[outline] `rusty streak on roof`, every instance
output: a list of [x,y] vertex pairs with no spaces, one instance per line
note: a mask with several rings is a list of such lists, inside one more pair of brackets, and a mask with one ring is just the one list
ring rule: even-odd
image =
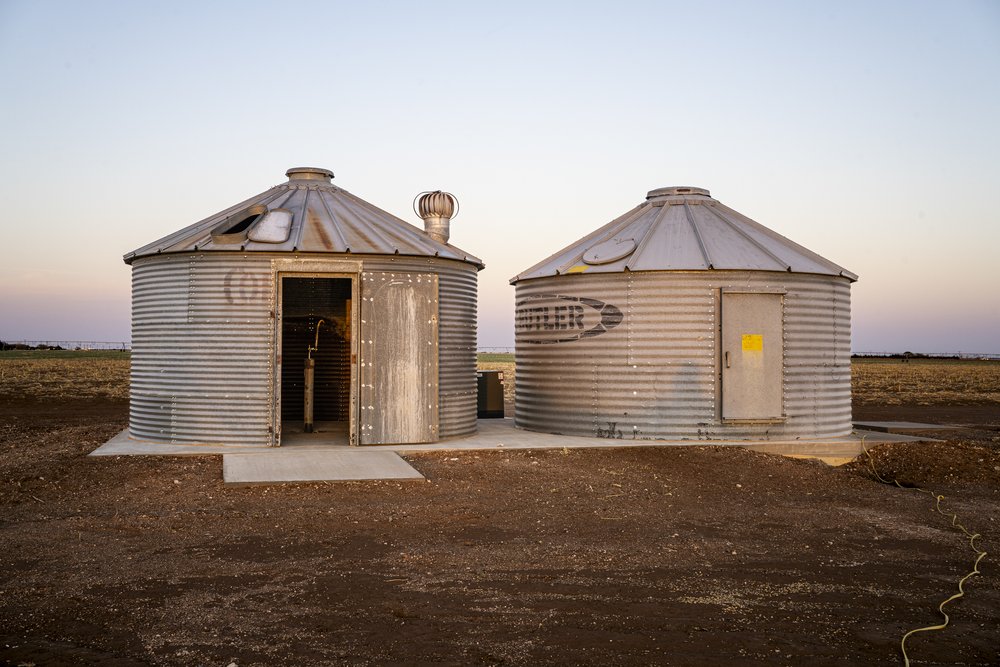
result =
[[[482,261],[456,247],[433,239],[426,232],[332,184],[332,171],[314,168],[295,168],[288,171],[289,180],[229,208],[125,255],[123,260],[129,264],[141,257],[167,253],[235,251],[240,252],[260,252],[339,253],[441,257],[471,263],[482,269]],[[263,207],[269,210],[282,209],[291,213],[292,220],[287,238],[279,242],[254,241],[248,237],[259,222],[236,234],[221,234],[219,230],[238,223],[253,207]]]

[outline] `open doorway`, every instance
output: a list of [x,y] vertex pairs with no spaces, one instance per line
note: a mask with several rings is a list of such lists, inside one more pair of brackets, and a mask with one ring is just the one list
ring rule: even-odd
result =
[[[353,279],[349,277],[314,277],[282,276],[280,302],[280,441],[282,445],[305,444],[321,441],[326,444],[351,444],[352,347],[351,343]],[[311,387],[307,381],[306,367],[312,365]],[[312,417],[309,421],[310,398]]]

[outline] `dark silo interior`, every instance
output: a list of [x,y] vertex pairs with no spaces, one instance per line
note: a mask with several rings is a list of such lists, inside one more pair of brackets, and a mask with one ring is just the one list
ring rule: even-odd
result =
[[314,418],[318,425],[323,422],[346,422],[349,418],[351,367],[350,368],[351,278],[315,278],[283,277],[282,282],[281,303],[282,329],[281,420],[302,422],[304,402],[304,370],[309,348],[315,344],[317,323],[324,321],[319,329],[318,348],[311,355],[315,360]]

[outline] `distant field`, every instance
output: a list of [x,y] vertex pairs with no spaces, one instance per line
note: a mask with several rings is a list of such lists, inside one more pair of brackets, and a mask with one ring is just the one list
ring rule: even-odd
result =
[[7,397],[34,399],[75,398],[98,398],[123,399],[128,397],[130,354],[126,352],[105,350],[83,351],[65,351],[42,350],[38,351],[0,351],[0,399]]
[[0,351],[0,362],[9,359],[86,359],[91,358],[114,359],[129,359],[131,351],[101,349],[99,350],[10,350]]
[[905,362],[899,359],[855,359],[852,364],[852,388],[855,404],[912,405],[928,405],[990,403],[1000,403],[1000,361],[942,359],[914,359]]
[[[1000,403],[1000,361],[919,359],[903,362],[897,359],[857,359],[852,362],[852,381],[855,404],[908,405],[924,405]],[[57,398],[61,397],[122,399],[128,396],[130,353],[112,350],[70,351],[0,351],[0,398],[7,396],[26,398]],[[498,370],[504,373],[505,395],[508,400],[513,400],[515,373],[514,354],[487,353],[478,355],[478,368],[485,370]]]
[[476,358],[480,364],[487,363],[505,363],[514,364],[514,353],[479,353]]

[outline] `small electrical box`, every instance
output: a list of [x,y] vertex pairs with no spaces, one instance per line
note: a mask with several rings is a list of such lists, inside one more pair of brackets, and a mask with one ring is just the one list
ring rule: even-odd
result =
[[479,370],[477,374],[478,390],[477,413],[478,418],[504,418],[504,379],[502,371],[488,370]]

